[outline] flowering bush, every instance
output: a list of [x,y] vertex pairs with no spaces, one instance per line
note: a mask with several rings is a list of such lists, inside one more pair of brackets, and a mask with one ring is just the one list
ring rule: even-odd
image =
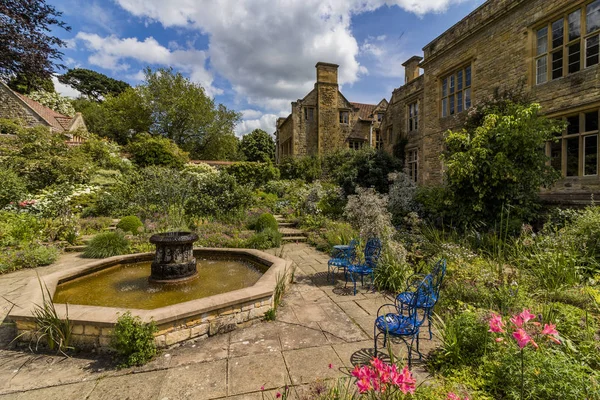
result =
[[356,190],[357,194],[348,197],[348,202],[345,209],[345,215],[348,220],[354,227],[360,231],[361,238],[366,241],[368,238],[377,237],[386,243],[392,237],[394,230],[391,220],[391,213],[387,210],[388,202],[388,196],[379,194],[372,188],[367,189],[358,187]]
[[402,222],[405,216],[418,210],[415,200],[416,186],[415,182],[405,173],[394,173],[389,174],[388,178],[392,183],[389,189],[389,199],[388,208],[392,215],[394,224],[398,224]]
[[356,366],[351,374],[357,379],[356,385],[359,392],[373,399],[398,399],[400,394],[414,393],[416,388],[416,381],[406,365],[400,372],[395,364],[388,364],[377,358],[373,358],[370,366],[366,365],[361,367]]
[[28,97],[53,110],[59,113],[67,116],[74,117],[76,112],[68,98],[63,96],[56,92],[49,92],[42,90],[38,91],[35,91],[28,94]]

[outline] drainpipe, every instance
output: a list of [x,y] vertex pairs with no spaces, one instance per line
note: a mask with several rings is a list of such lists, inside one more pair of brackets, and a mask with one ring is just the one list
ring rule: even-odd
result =
[[369,139],[369,147],[373,148],[372,141],[373,131],[373,127],[374,121],[372,121],[370,126]]

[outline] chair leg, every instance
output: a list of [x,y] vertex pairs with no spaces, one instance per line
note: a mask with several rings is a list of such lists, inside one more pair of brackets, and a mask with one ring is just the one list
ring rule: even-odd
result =
[[431,315],[432,310],[429,310],[428,313],[428,323],[429,335],[429,339],[432,340],[432,334],[431,325],[432,320]]
[[414,335],[411,339],[411,341],[410,346],[406,340],[405,343],[407,345],[408,355],[408,366],[410,371],[412,368],[412,348],[414,341]]

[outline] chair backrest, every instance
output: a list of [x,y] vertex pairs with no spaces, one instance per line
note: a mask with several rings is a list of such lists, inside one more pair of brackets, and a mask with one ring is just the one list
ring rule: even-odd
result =
[[431,275],[427,275],[419,285],[407,306],[408,306],[407,314],[410,321],[414,327],[420,327],[424,322],[428,314],[418,305],[425,303],[426,304],[432,302],[434,294],[433,279]]
[[365,263],[368,267],[375,268],[381,254],[382,246],[380,239],[376,238],[371,238],[367,241],[364,252],[365,258]]
[[356,260],[357,255],[357,251],[359,244],[359,243],[358,239],[352,239],[349,244],[348,249],[345,253],[344,256],[349,260],[353,262]]
[[446,273],[446,259],[440,259],[434,266],[430,274],[432,278],[432,285],[436,298],[439,293],[442,283]]

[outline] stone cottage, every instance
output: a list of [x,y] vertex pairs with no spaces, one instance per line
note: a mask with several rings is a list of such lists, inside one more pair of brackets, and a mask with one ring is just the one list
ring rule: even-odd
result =
[[20,120],[27,126],[46,126],[53,132],[60,133],[67,136],[67,143],[73,145],[83,142],[84,139],[74,134],[81,130],[87,131],[87,129],[81,113],[77,113],[74,117],[63,115],[35,101],[24,95],[13,91],[5,84],[0,81],[0,118],[7,119],[16,119]]
[[276,125],[276,155],[278,162],[287,157],[294,156],[315,155],[342,148],[359,149],[366,145],[381,147],[384,143],[380,133],[379,125],[388,105],[387,100],[383,99],[377,104],[368,104],[356,103],[348,101],[339,90],[338,79],[338,65],[329,63],[319,62],[316,66],[317,75],[314,89],[303,98],[292,103],[292,113],[286,118],[278,118]]
[[561,171],[563,178],[550,190],[542,192],[542,196],[549,201],[580,203],[590,202],[591,194],[600,194],[598,126],[600,107],[600,70],[599,55],[600,33],[600,0],[489,0],[423,48],[424,56],[414,56],[405,62],[405,84],[393,91],[386,113],[381,122],[384,149],[390,152],[400,144],[404,149],[407,170],[417,183],[427,185],[443,183],[443,169],[439,154],[444,150],[444,134],[447,130],[460,128],[470,108],[493,95],[496,90],[510,90],[522,86],[531,99],[541,105],[543,113],[548,117],[565,120],[568,125],[557,143],[547,143],[546,150],[552,165]]

